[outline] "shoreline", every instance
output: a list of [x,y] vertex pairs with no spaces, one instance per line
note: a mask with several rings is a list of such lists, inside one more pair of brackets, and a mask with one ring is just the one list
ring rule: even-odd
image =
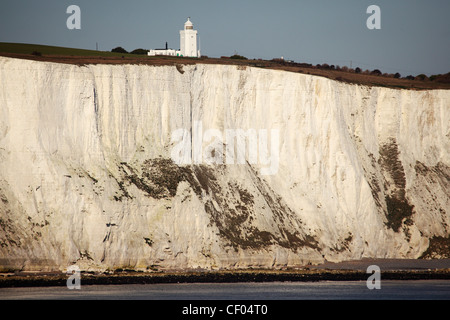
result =
[[[152,274],[127,272],[120,274],[109,275],[107,274],[91,274],[81,273],[81,283],[84,285],[120,285],[124,284],[195,283],[226,283],[267,282],[307,282],[330,281],[366,281],[371,274],[358,271],[330,270],[319,272],[315,271],[311,272],[279,272],[267,272],[250,270],[252,271],[231,271],[227,272],[219,271],[214,271],[194,273],[166,273]],[[0,288],[23,287],[43,287],[66,286],[69,275],[63,273],[58,275],[42,275],[12,276],[0,278]],[[386,280],[450,280],[450,270],[439,270],[437,271],[393,271],[381,272],[381,279]]]
[[[260,282],[307,282],[330,281],[366,281],[370,275],[366,270],[369,265],[378,265],[381,270],[381,279],[388,280],[450,280],[450,259],[434,260],[394,259],[362,259],[364,260],[347,261],[336,263],[326,262],[320,265],[313,265],[295,269],[245,269],[212,271],[208,270],[196,271],[192,270],[186,271],[154,271],[148,272],[128,270],[108,273],[81,271],[80,276],[82,285],[109,285],[132,284],[181,283],[215,283]],[[69,275],[63,272],[16,272],[12,273],[0,273],[0,288],[17,287],[35,287],[66,286]]]

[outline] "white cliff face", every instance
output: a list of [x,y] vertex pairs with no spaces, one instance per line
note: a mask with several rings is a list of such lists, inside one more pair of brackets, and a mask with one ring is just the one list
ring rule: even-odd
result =
[[[154,269],[277,267],[364,258],[417,258],[427,250],[433,237],[449,238],[450,211],[450,90],[414,91],[350,85],[315,76],[263,69],[220,65],[163,66],[113,65],[93,65],[81,66],[22,60],[0,57],[0,269],[64,269],[75,263],[85,269],[101,270],[121,268]],[[226,130],[243,133],[256,132],[258,141],[267,141],[267,147],[257,149],[258,162],[247,161],[243,164],[228,162]],[[274,158],[262,157],[263,148],[270,154],[271,144],[276,146],[278,162],[272,174],[261,174]],[[180,164],[173,160],[174,149],[185,151],[189,163]],[[223,164],[209,164],[206,157],[223,152]],[[184,140],[171,135],[177,130],[184,133]]]

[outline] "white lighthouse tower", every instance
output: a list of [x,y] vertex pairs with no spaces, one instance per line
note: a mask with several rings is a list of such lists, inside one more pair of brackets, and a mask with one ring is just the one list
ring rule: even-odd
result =
[[200,50],[197,49],[197,30],[193,30],[193,25],[189,17],[184,26],[184,30],[180,30],[180,51],[182,56],[189,57],[200,57]]

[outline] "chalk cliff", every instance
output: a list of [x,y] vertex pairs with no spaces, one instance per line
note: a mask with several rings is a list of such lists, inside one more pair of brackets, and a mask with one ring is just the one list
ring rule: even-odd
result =
[[[128,65],[75,65],[31,61],[0,57],[0,268],[31,270],[65,269],[73,263],[90,270],[113,270],[117,268],[153,269],[278,267],[370,257],[393,258],[444,257],[448,251],[431,250],[440,241],[448,241],[450,231],[450,90],[411,91],[347,84],[315,76],[272,70],[221,65],[150,66]],[[245,153],[245,161],[229,161],[232,150]],[[236,140],[230,140],[229,132],[237,134]]]

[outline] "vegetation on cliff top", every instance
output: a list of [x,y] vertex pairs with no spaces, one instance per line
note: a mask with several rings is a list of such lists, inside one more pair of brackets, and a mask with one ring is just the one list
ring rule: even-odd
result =
[[[211,58],[204,56],[197,58],[162,56],[147,56],[144,49],[137,49],[129,53],[124,48],[118,47],[110,51],[89,50],[31,44],[9,43],[0,43],[0,56],[4,56],[25,59],[82,65],[91,64],[132,64],[155,65],[174,65],[203,63],[204,64],[219,64],[244,66],[282,70],[325,77],[342,82],[372,86],[388,87],[392,88],[421,90],[426,89],[450,89],[450,73],[427,76],[423,74],[414,76],[410,75],[402,77],[399,73],[393,74],[383,73],[379,70],[363,70],[358,67],[354,68],[324,64],[313,65],[306,63],[299,63],[288,60],[280,59],[265,60],[259,59],[250,59],[243,56],[236,55],[229,57]],[[115,50],[119,48],[123,50]]]

